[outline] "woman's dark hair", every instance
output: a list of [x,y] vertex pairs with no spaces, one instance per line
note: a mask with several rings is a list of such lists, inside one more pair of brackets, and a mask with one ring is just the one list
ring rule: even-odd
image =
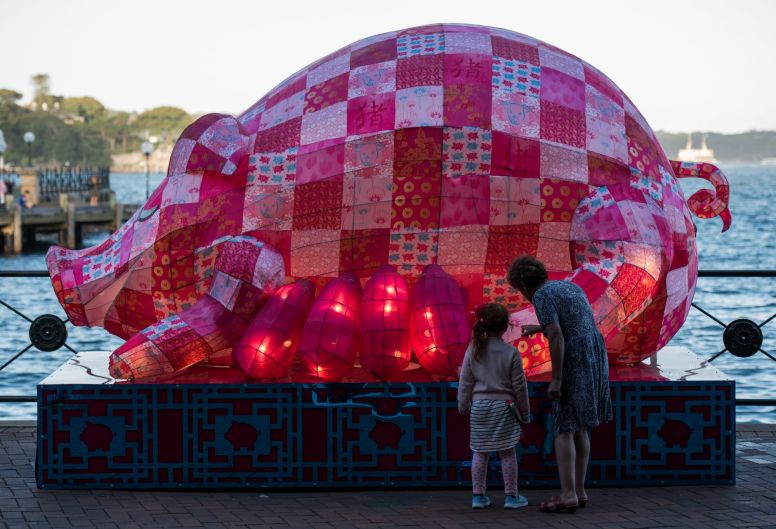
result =
[[475,311],[475,322],[472,335],[473,347],[473,355],[475,360],[479,361],[484,357],[486,350],[487,340],[489,336],[500,336],[507,330],[509,314],[507,310],[503,305],[494,303],[480,305]]
[[537,287],[546,281],[548,277],[545,266],[541,261],[530,255],[524,255],[517,258],[510,267],[507,276],[508,282],[512,287],[522,291],[528,288],[532,288]]

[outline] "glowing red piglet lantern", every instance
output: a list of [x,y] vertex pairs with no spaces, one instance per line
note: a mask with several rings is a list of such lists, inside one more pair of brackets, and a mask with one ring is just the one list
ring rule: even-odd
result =
[[438,265],[428,265],[413,288],[411,305],[412,325],[412,348],[420,365],[431,373],[445,377],[456,374],[457,367],[461,364],[471,336],[471,327],[467,317],[464,293],[458,283]]
[[330,281],[323,289],[313,304],[303,330],[299,352],[300,358],[305,368],[312,374],[325,380],[338,380],[352,368],[355,362],[358,344],[358,330],[361,299],[361,286],[355,275],[348,273]]
[[386,265],[379,268],[365,285],[362,298],[361,311],[360,361],[363,368],[382,379],[387,379],[399,373],[408,366],[410,358],[409,337],[409,298],[407,284],[392,266]]
[[244,335],[233,351],[234,360],[241,369],[252,377],[260,379],[273,379],[286,376],[292,364],[299,342],[304,322],[313,300],[315,287],[309,280],[300,279],[295,282],[280,287],[267,300],[253,319]]

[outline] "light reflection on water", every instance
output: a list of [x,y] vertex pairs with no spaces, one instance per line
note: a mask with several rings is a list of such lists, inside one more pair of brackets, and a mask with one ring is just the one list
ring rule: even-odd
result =
[[[776,215],[772,212],[776,198],[776,167],[742,166],[723,167],[731,184],[732,227],[726,234],[720,233],[720,220],[697,220],[700,269],[776,269]],[[761,322],[776,312],[776,278],[699,278],[695,302],[724,322],[743,317]],[[776,363],[761,354],[745,359],[739,359],[727,353],[715,360],[714,365],[735,380],[738,398],[776,398]],[[49,353],[32,349],[0,373],[0,394],[35,395],[35,385],[65,361],[71,353],[65,349]],[[46,278],[2,278],[0,282],[0,298],[32,318],[44,313],[64,315]],[[703,357],[708,358],[723,348],[721,326],[693,309],[686,323],[669,345],[685,346]],[[0,309],[0,363],[4,361],[28,344],[28,323],[4,308]],[[123,342],[101,329],[76,328],[68,325],[69,343],[76,350],[113,350]],[[112,185],[120,203],[143,203],[145,196],[145,179],[143,175],[113,174]],[[45,268],[43,258],[45,246],[37,251],[18,256],[0,256],[0,270],[41,270]],[[776,423],[776,407],[739,407],[736,420],[743,421]],[[35,419],[35,404],[0,404],[0,419]],[[776,320],[763,328],[765,336],[764,348],[776,356]],[[701,186],[700,182],[682,179],[681,183],[687,195]],[[96,244],[105,238],[105,232],[85,235],[85,244]],[[152,189],[162,180],[163,174],[155,174],[150,176]]]

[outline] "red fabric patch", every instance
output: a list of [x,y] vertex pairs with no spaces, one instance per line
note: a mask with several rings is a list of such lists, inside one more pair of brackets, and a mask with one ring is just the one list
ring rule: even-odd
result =
[[444,74],[444,54],[437,54],[435,55],[420,55],[398,60],[396,68],[396,86],[397,90],[418,86],[439,86],[443,84]]
[[489,226],[486,260],[485,265],[485,273],[498,274],[504,274],[515,258],[523,254],[536,255],[538,247],[539,231],[539,224],[528,224],[505,226]]
[[582,183],[563,180],[549,179],[543,179],[540,183],[541,205],[541,220],[544,222],[571,222],[573,214],[582,199],[586,198],[588,191],[588,185]]
[[585,292],[590,302],[592,303],[600,297],[605,291],[608,285],[608,283],[601,277],[587,270],[578,270],[575,274],[574,283],[581,287]]
[[[155,316],[155,310],[152,296],[143,292],[129,289],[122,289],[115,301],[114,304],[118,320],[134,327],[135,332],[147,327],[156,321]],[[120,333],[119,336],[129,339],[130,333]],[[114,331],[118,330],[118,326],[115,330]]]
[[393,230],[400,230],[410,228],[425,230],[438,228],[441,185],[441,165],[439,161],[423,160],[416,160],[400,161],[396,160],[394,164],[394,171],[392,187],[392,200],[391,225]]
[[268,98],[265,105],[265,110],[266,110],[274,106],[278,103],[297,93],[306,89],[307,74],[305,74],[283,86],[276,92],[271,94]]
[[342,175],[344,171],[344,144],[340,143],[326,147],[322,149],[307,153],[299,154],[297,158],[296,172],[296,179],[297,185],[318,181]]
[[301,139],[301,130],[302,116],[286,121],[276,126],[257,132],[253,152],[282,152],[289,148],[298,146]]
[[583,112],[585,112],[586,104],[585,83],[582,81],[557,70],[550,68],[542,68],[541,73],[541,83],[540,94],[543,104],[550,102]]
[[641,190],[630,186],[614,185],[609,188],[610,193],[616,202],[628,201],[640,203],[646,203],[645,193]]
[[251,283],[253,276],[256,261],[261,251],[260,247],[254,245],[229,241],[220,245],[218,256],[216,259],[216,269],[240,280]]
[[444,178],[442,182],[442,191],[440,228],[456,228],[460,226],[476,224],[485,225],[489,224],[490,196],[490,184],[488,176],[474,175],[465,175],[454,178]]
[[341,178],[301,184],[297,184],[295,188],[293,230],[328,229],[339,229],[341,224],[342,196],[342,180]]
[[492,75],[492,57],[488,55],[462,54],[444,54],[444,84],[474,84],[490,87]]
[[243,194],[247,183],[247,173],[236,173],[232,175],[225,175],[221,173],[208,171],[203,174],[199,190],[199,194],[200,200],[209,197],[222,194],[230,191]]
[[656,283],[654,279],[644,270],[628,263],[622,265],[611,285],[622,299],[626,317],[633,314],[642,304],[652,292]]
[[540,141],[511,136],[502,132],[493,131],[493,154],[492,163],[493,169],[492,174],[519,177],[537,178],[540,173]]
[[498,36],[492,36],[491,39],[493,55],[522,62],[527,62],[535,65],[539,65],[539,56],[537,47],[522,43]]
[[190,139],[198,141],[204,132],[214,123],[228,116],[224,114],[206,114],[187,127],[180,136],[181,139]]
[[628,144],[628,158],[630,167],[637,169],[640,173],[658,179],[660,178],[660,173],[658,167],[658,163],[663,152],[659,153],[655,143],[647,132],[632,118],[626,114],[625,119],[625,125]]
[[[400,162],[426,160],[442,161],[443,130],[439,127],[418,127],[416,128],[400,129],[395,131],[394,142],[394,157],[395,163]],[[441,174],[441,164],[439,164],[439,174]]]
[[454,84],[444,84],[444,112],[445,124],[449,126],[465,126],[491,129],[491,92],[490,85]]
[[588,181],[591,186],[610,186],[629,180],[631,175],[630,170],[626,165],[612,158],[599,154],[593,153],[588,151]]
[[683,267],[689,264],[690,256],[690,249],[688,245],[688,238],[687,234],[683,234],[678,232],[673,234],[672,238],[673,250],[673,258],[671,262],[670,269],[673,270]]
[[226,159],[213,152],[209,149],[200,143],[197,143],[190,154],[186,168],[186,172],[196,172],[205,171],[220,172],[225,164]]
[[198,205],[197,216],[200,220],[197,231],[197,247],[204,247],[210,245],[215,239],[226,236],[231,236],[241,232],[244,200],[243,200],[244,189],[219,194],[202,200]]
[[542,100],[540,115],[540,137],[543,139],[580,148],[586,148],[586,120],[585,113],[550,101]]
[[395,118],[395,92],[376,94],[354,98],[348,101],[347,118],[347,129],[348,135],[354,135],[382,131],[394,128]]
[[361,277],[370,277],[376,269],[388,262],[388,256],[390,229],[369,229],[367,230],[345,230],[341,232],[340,247],[340,272],[352,272]]
[[290,275],[291,265],[290,261],[291,249],[291,231],[267,231],[258,230],[250,232],[246,232],[245,235],[253,237],[260,241],[265,243],[275,249],[284,258],[284,266],[287,275]]
[[347,72],[322,82],[309,88],[305,96],[303,113],[307,113],[317,111],[332,105],[346,100],[348,96],[348,88],[349,72]]
[[397,47],[395,38],[391,38],[383,41],[371,44],[352,52],[351,55],[350,65],[351,69],[359,67],[396,59],[397,55]]
[[600,92],[608,97],[620,106],[623,106],[623,98],[621,93],[617,87],[601,73],[594,70],[588,66],[584,65],[585,82],[595,88]]

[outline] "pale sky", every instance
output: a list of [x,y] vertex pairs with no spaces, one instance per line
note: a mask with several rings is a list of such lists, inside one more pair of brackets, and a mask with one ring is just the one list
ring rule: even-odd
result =
[[287,76],[341,46],[378,33],[434,22],[461,22],[503,27],[538,38],[576,55],[602,70],[627,93],[654,128],[676,132],[694,130],[738,132],[754,129],[776,129],[776,0],[640,1],[467,0],[299,1],[173,0],[0,0],[0,88],[11,88],[31,97],[30,77],[36,73],[49,73],[54,94],[69,96],[92,95],[112,109],[141,111],[159,105],[176,105],[192,113],[219,112],[240,113]]

